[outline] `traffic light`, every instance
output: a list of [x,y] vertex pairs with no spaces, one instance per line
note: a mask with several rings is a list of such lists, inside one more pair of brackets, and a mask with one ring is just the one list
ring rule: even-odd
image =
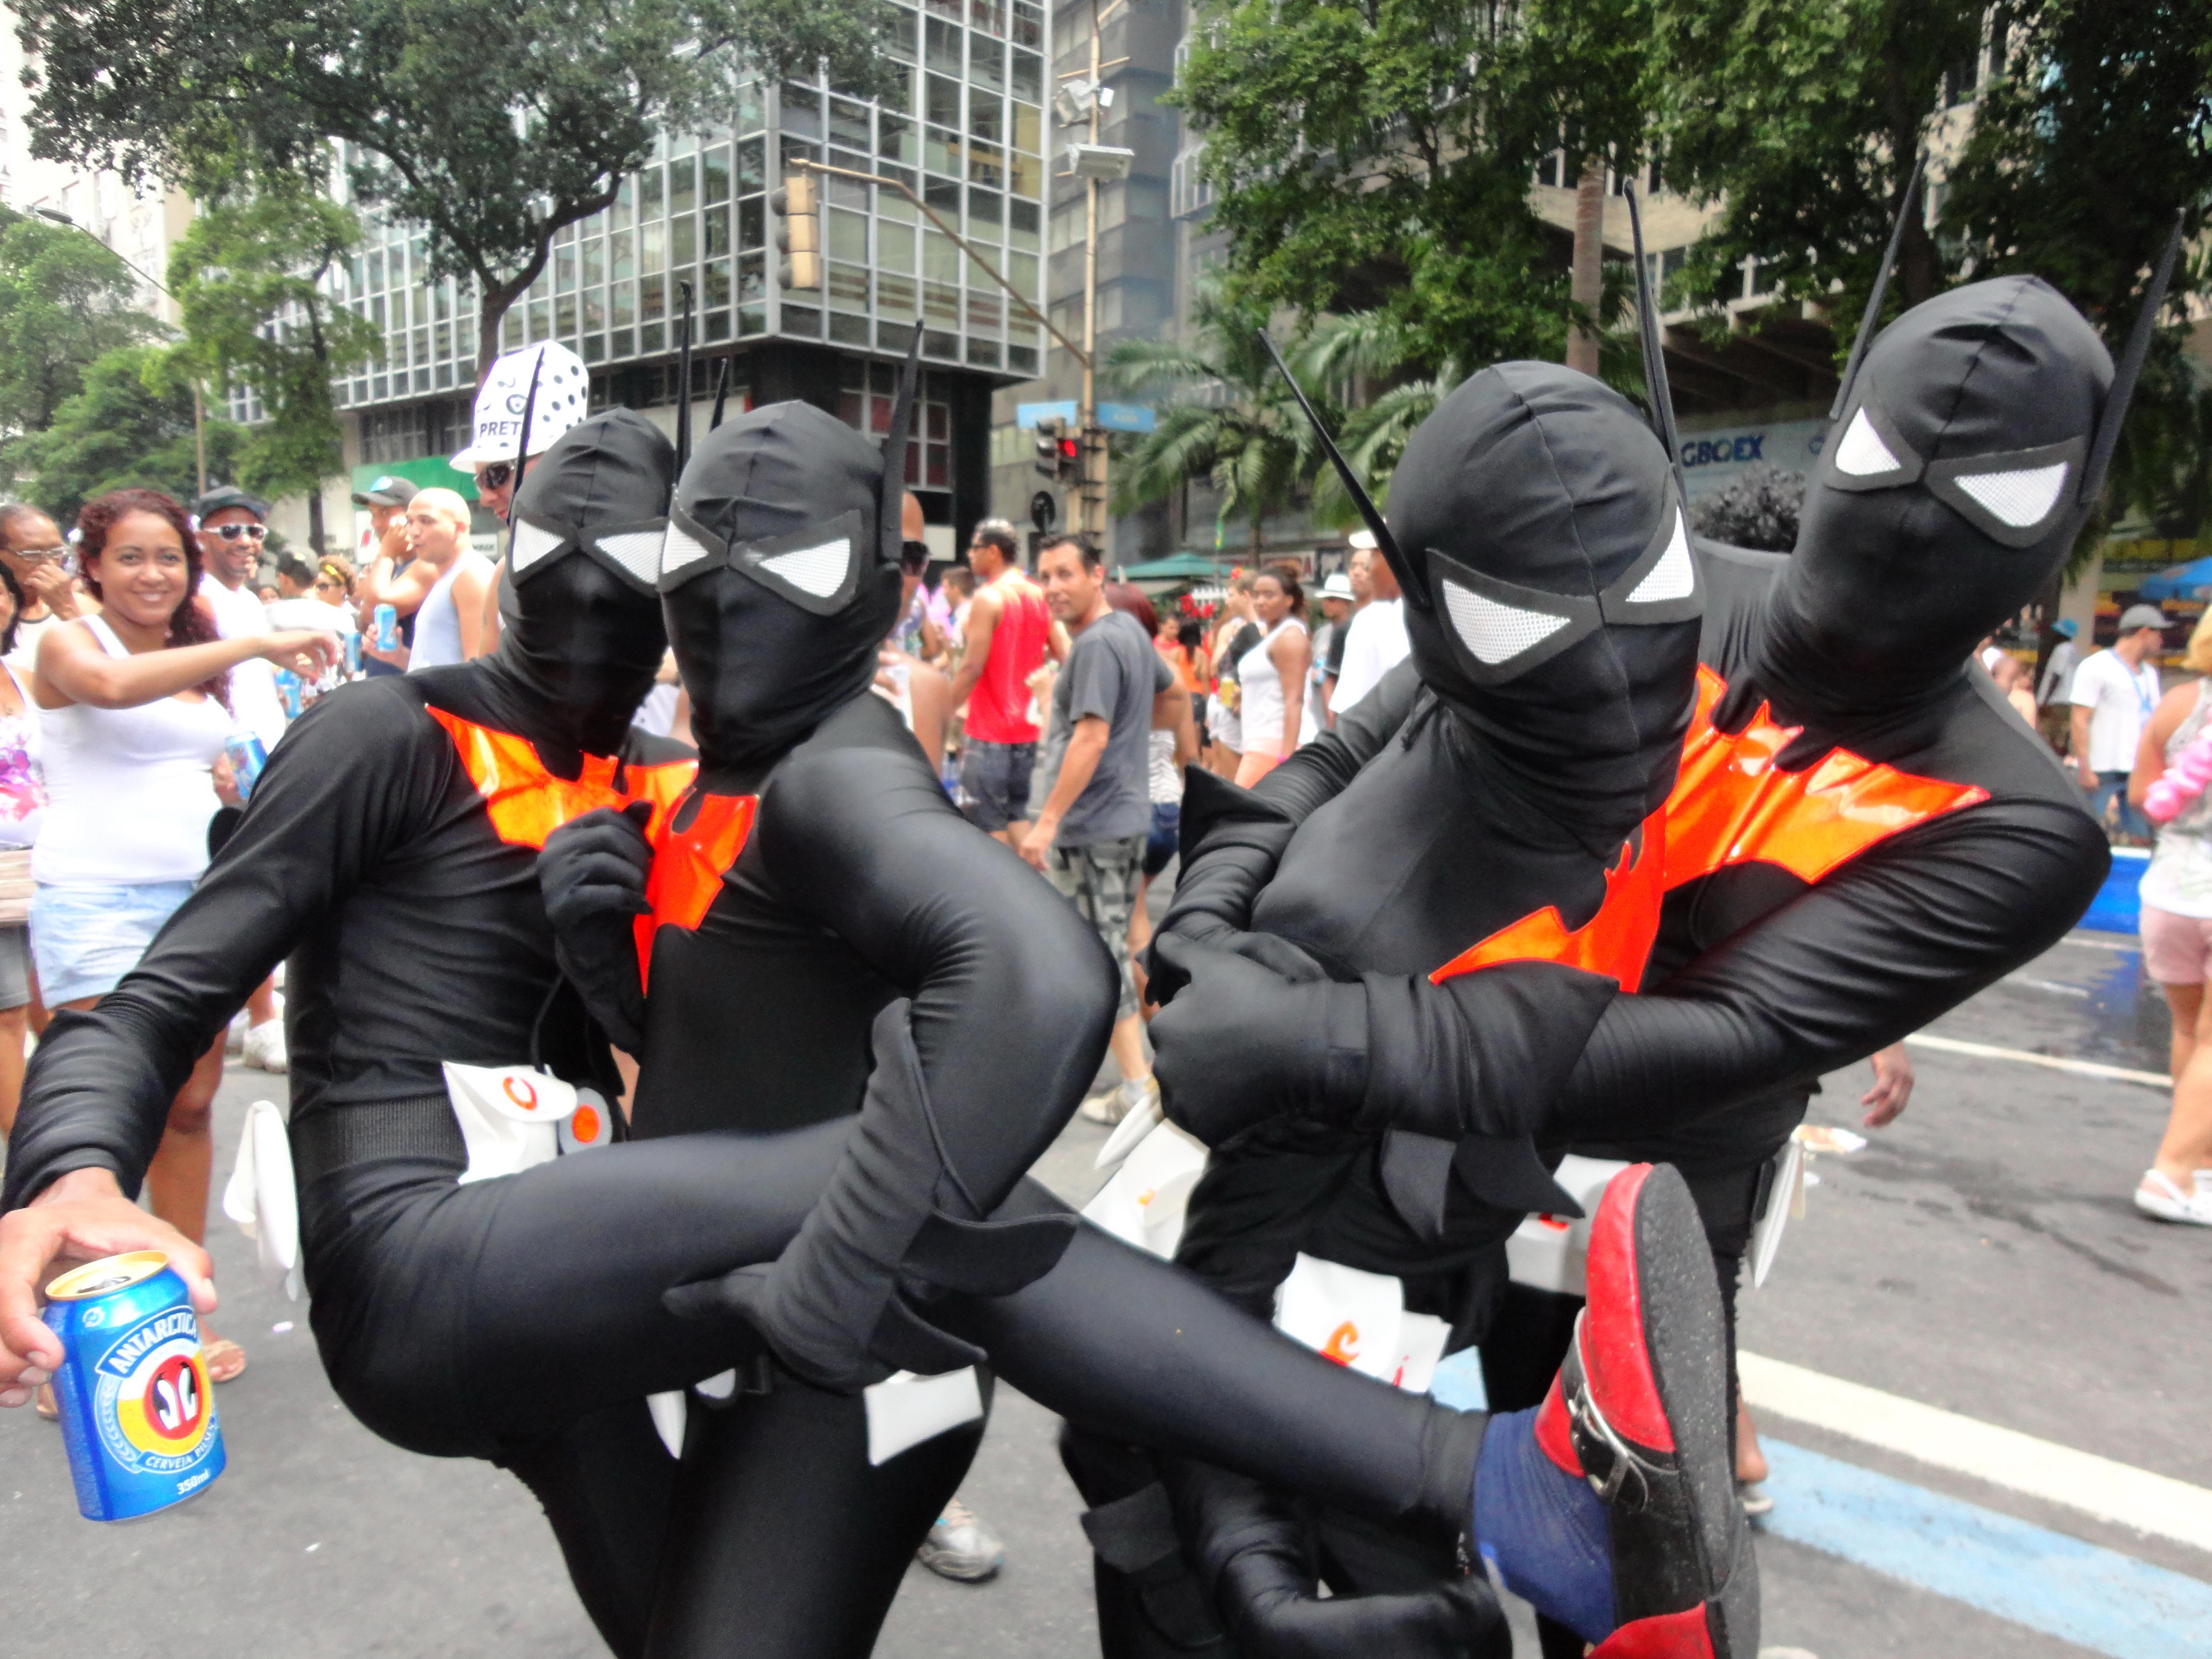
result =
[[785,290],[819,289],[822,286],[820,228],[814,178],[802,172],[787,175],[782,187],[771,193],[769,205],[782,222],[776,232],[775,245],[782,257],[778,268],[778,284]]
[[1065,422],[1056,418],[1038,421],[1036,429],[1036,465],[1039,474],[1060,483],[1071,483],[1080,479],[1082,468],[1080,440],[1066,432]]

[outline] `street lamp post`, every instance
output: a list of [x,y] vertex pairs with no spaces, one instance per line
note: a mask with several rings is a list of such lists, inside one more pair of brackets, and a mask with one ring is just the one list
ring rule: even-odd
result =
[[[173,303],[179,303],[165,285],[62,210],[37,205],[31,210],[34,215],[52,222],[77,231],[95,242]],[[198,495],[205,495],[208,485],[204,424],[204,397],[199,380],[195,374],[190,381],[192,393],[196,464]]]
[[1076,84],[1063,88],[1054,103],[1064,126],[1087,118],[1087,143],[1066,147],[1074,175],[1086,181],[1084,347],[1079,355],[1082,373],[1079,414],[1082,471],[1079,479],[1076,528],[1102,547],[1107,525],[1109,458],[1104,432],[1098,421],[1096,386],[1100,189],[1103,182],[1125,180],[1134,158],[1132,150],[1102,143],[1103,113],[1114,96],[1100,82],[1104,70],[1127,61],[1124,58],[1108,62],[1103,58],[1103,24],[1126,0],[1092,0],[1090,21],[1090,58],[1087,76],[1069,73],[1060,78]]

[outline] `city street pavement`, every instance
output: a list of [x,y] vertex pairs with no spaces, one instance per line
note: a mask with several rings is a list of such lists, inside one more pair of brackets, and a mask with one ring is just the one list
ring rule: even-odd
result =
[[[1743,1347],[1756,1355],[2033,1437],[1974,1474],[1942,1470],[1905,1450],[1881,1411],[1796,1394],[1798,1419],[1764,1411],[1778,1507],[1761,1543],[1767,1644],[1826,1658],[2212,1655],[2212,1438],[2204,1425],[2212,1329],[2205,1316],[2212,1233],[2152,1224],[2128,1204],[2165,1117],[2158,1088],[1921,1045],[1912,1050],[1920,1083],[1907,1115],[1856,1154],[1824,1157],[1767,1286],[1743,1296]],[[215,1326],[246,1344],[252,1369],[220,1395],[231,1468],[204,1497],[164,1517],[109,1528],[76,1517],[58,1432],[22,1410],[0,1419],[0,1653],[142,1656],[567,1656],[602,1652],[567,1586],[547,1531],[519,1485],[485,1465],[412,1457],[379,1443],[337,1406],[316,1363],[305,1310],[259,1283],[246,1243],[221,1221],[213,1233],[225,1304]],[[1087,1557],[1046,1412],[1006,1389],[965,1496],[1009,1540],[1010,1564],[994,1584],[953,1586],[915,1568],[878,1649],[886,1659],[1073,1659],[1096,1652]],[[1931,1028],[1932,1036],[2162,1073],[2166,1016],[2127,939],[2079,933]],[[2118,1498],[2096,1519],[2054,1485],[2067,1447],[2189,1483],[2158,1513]],[[1045,1158],[1039,1174],[1071,1197],[1087,1194],[1099,1129],[1078,1122]],[[234,1068],[218,1101],[225,1172],[245,1105],[283,1083]],[[1812,1121],[1856,1127],[1866,1066],[1832,1078]]]

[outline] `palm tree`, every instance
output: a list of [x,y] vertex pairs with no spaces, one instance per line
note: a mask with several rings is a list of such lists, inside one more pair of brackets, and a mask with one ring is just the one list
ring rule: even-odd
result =
[[1221,494],[1221,519],[1241,514],[1249,525],[1249,546],[1255,561],[1263,550],[1267,519],[1288,508],[1321,459],[1310,428],[1256,335],[1257,318],[1229,304],[1211,287],[1197,294],[1190,340],[1125,341],[1109,354],[1103,375],[1110,390],[1163,398],[1155,428],[1120,457],[1113,507],[1117,514],[1164,498],[1192,482],[1206,483]]

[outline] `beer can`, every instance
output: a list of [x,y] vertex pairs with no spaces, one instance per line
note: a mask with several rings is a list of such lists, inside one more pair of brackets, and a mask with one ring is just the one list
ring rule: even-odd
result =
[[274,675],[274,682],[288,719],[297,719],[301,713],[303,707],[302,683],[299,676],[287,670],[278,669]]
[[357,676],[362,672],[362,638],[358,632],[349,632],[344,635],[344,658],[346,672],[349,675]]
[[236,732],[225,740],[225,753],[232,766],[235,783],[241,800],[248,800],[267,759],[264,745],[258,736],[250,732]]
[[395,649],[398,642],[397,629],[397,612],[395,607],[388,604],[380,604],[373,612],[376,646],[380,650],[389,651]]
[[88,1520],[131,1521],[168,1508],[201,1492],[223,1471],[225,1457],[214,1400],[203,1359],[200,1332],[185,1285],[161,1250],[140,1250],[108,1257],[64,1273],[47,1285],[44,1321],[64,1343],[66,1356],[53,1378],[65,1447],[81,1511]]

